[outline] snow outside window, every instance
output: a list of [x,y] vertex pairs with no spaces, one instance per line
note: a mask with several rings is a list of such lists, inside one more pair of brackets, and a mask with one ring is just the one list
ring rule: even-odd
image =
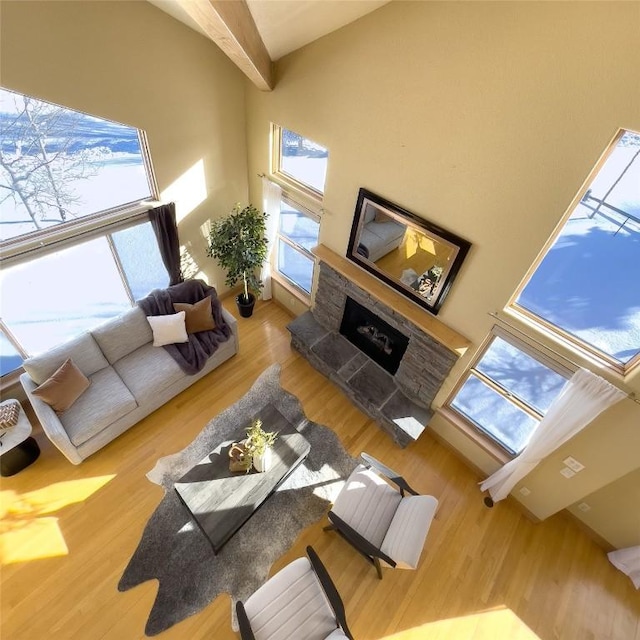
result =
[[311,293],[315,263],[315,257],[310,250],[318,244],[319,232],[319,218],[285,196],[281,202],[276,250],[276,264],[277,272],[307,296]]
[[483,435],[496,443],[512,456],[519,454],[524,448],[536,427],[572,373],[547,360],[528,346],[509,334],[494,328],[494,333],[448,402],[449,407],[469,423]]
[[593,171],[584,194],[569,213],[565,222],[548,244],[533,271],[520,287],[511,308],[571,344],[584,348],[624,375],[640,361],[640,133],[622,130],[615,138],[603,160]]
[[272,129],[273,159],[272,173],[285,182],[299,189],[310,196],[321,199],[324,192],[328,160],[328,152],[326,148],[288,129],[273,125]]
[[[168,277],[160,256],[154,233],[146,217],[135,223],[132,216],[140,214],[140,201],[157,198],[143,131],[0,88],[0,245],[3,249],[0,282],[2,293],[0,313],[0,374],[5,375],[20,367],[24,358],[47,349],[119,314],[153,289],[168,286]],[[87,234],[88,227],[73,224],[81,220],[92,219],[91,232]],[[109,231],[100,232],[100,225],[110,224]],[[114,227],[115,214],[120,222]]]

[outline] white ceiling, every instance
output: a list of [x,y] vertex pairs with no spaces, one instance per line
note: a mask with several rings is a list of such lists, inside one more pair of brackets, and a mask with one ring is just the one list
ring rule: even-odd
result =
[[[391,0],[245,0],[270,57],[274,61],[291,52],[319,38],[348,24],[388,3]],[[147,0],[157,7],[201,34],[207,35],[186,12],[181,5],[185,2],[200,2],[204,0]]]

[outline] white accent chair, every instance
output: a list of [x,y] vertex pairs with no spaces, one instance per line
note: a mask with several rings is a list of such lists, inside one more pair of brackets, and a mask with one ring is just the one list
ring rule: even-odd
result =
[[[419,562],[426,538],[438,505],[438,499],[429,495],[418,495],[400,475],[366,453],[361,453],[362,462],[350,475],[328,514],[331,524],[325,527],[325,531],[335,530],[375,566],[378,576],[382,578],[381,564],[394,568],[415,569]],[[382,476],[388,478],[397,488],[392,487]]]
[[273,576],[244,602],[237,601],[236,610],[241,638],[243,640],[354,640],[346,623],[344,605],[326,569],[313,549],[309,545],[306,549],[308,558],[297,558]]

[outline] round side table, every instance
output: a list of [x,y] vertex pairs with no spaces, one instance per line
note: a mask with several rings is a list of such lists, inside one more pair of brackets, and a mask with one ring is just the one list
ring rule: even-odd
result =
[[[22,407],[20,405],[18,422],[12,427],[0,432],[0,476],[7,477],[14,475],[34,462],[40,456],[40,449],[35,439],[31,436],[32,426]],[[14,401],[12,400],[5,400],[0,406]]]

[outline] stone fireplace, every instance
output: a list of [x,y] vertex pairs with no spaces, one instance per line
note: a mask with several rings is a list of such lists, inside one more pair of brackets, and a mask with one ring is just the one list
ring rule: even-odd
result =
[[409,338],[394,328],[366,307],[347,296],[342,321],[340,327],[340,333],[390,374],[395,376],[408,345]]
[[297,318],[288,325],[292,346],[308,359],[310,363],[340,387],[351,400],[388,432],[399,445],[405,446],[419,437],[432,415],[431,403],[455,362],[469,345],[468,341],[416,305],[406,300],[359,268],[322,246],[314,250],[320,259],[318,281],[313,309]]

